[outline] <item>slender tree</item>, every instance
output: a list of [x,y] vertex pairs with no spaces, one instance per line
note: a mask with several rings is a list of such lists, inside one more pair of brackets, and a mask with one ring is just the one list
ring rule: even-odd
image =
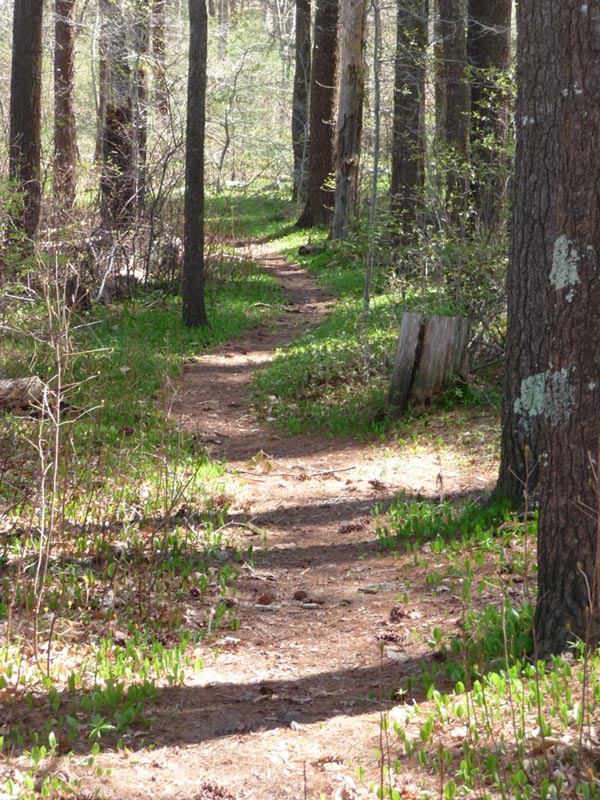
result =
[[77,152],[76,123],[74,103],[75,31],[76,0],[56,0],[55,5],[54,98],[54,161],[53,190],[54,198],[59,210],[70,210],[75,203]]
[[204,288],[204,160],[207,42],[207,13],[205,0],[189,0],[190,37],[187,104],[184,223],[183,303],[183,323],[189,327],[207,326],[208,322],[205,305]]
[[308,166],[307,162],[309,135],[308,110],[310,80],[311,42],[311,0],[296,0],[295,11],[295,66],[293,86],[292,111],[292,140],[294,164],[293,189],[293,200],[299,200],[304,198]]
[[513,236],[509,273],[508,383],[505,404],[512,412],[512,431],[522,442],[534,437],[539,461],[538,592],[535,616],[535,643],[538,656],[559,652],[576,637],[590,643],[597,642],[600,634],[598,520],[600,412],[600,383],[598,376],[600,329],[593,320],[600,305],[600,219],[597,202],[600,168],[597,153],[600,124],[600,36],[592,5],[573,0],[545,0],[543,10],[537,0],[521,0],[518,5],[517,146],[514,187]]
[[310,123],[309,176],[306,203],[303,213],[297,223],[298,227],[312,227],[316,225],[331,222],[334,196],[330,183],[335,172],[335,117],[337,89],[338,39],[338,21],[339,11],[338,0],[318,0],[316,9],[310,92]]
[[512,0],[469,0],[467,50],[470,69],[471,105],[472,118],[471,122],[470,141],[476,176],[470,187],[479,218],[486,229],[493,230],[497,228],[501,220],[505,201],[506,176],[509,167],[506,156],[509,116],[509,95],[503,84],[510,64],[510,45]]
[[43,0],[19,0],[14,3],[13,22],[13,37],[10,104],[9,161],[9,174],[17,190],[23,194],[23,212],[13,216],[13,223],[17,228],[21,228],[28,237],[34,237],[39,223],[41,206],[41,186],[40,173],[41,151],[41,100]]
[[393,117],[390,191],[392,211],[397,217],[401,227],[415,221],[418,207],[417,196],[424,183],[424,142],[423,127],[428,14],[428,0],[398,0],[397,6]]
[[360,158],[365,78],[365,67],[366,0],[343,0],[340,25],[341,35],[340,81],[338,109],[336,154],[337,160],[334,210],[332,226],[332,238],[341,238],[345,235],[347,227],[354,215],[358,196],[359,166]]

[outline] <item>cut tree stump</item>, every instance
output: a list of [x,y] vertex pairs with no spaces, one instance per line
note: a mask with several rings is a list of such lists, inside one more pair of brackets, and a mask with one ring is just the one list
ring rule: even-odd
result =
[[39,407],[42,403],[45,385],[41,379],[36,376],[13,379],[0,379],[0,409],[10,411],[24,410],[33,407]]
[[459,379],[466,379],[468,368],[466,348],[470,329],[470,321],[456,316],[428,316],[421,313],[405,312],[402,318],[395,361],[388,399],[388,407],[394,411],[401,412],[406,411],[410,404],[426,402],[441,392],[444,387]]

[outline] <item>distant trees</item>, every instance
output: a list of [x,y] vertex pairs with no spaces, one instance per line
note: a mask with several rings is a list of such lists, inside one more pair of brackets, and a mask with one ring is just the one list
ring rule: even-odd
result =
[[23,196],[22,212],[14,212],[13,223],[29,237],[33,239],[39,223],[41,206],[41,104],[43,0],[20,0],[14,4],[12,50],[12,64],[10,94],[9,174],[14,186]]
[[397,0],[395,68],[394,73],[390,192],[392,208],[399,227],[415,221],[419,203],[418,195],[424,184],[424,159],[425,153],[424,112],[428,10],[427,0]]
[[501,221],[506,193],[506,174],[508,167],[506,156],[506,146],[509,130],[508,90],[505,84],[510,62],[510,51],[512,0],[468,0],[468,23],[467,52],[470,72],[471,118],[470,140],[472,156],[475,166],[475,177],[471,184],[471,191],[478,217],[484,228],[490,231],[496,229]]
[[308,117],[311,63],[311,0],[296,0],[295,7],[295,64],[293,88],[291,126],[292,134],[293,162],[293,183],[292,196],[294,200],[304,199],[308,173],[309,121]]
[[103,89],[106,93],[102,126],[102,166],[101,185],[103,223],[109,228],[120,228],[126,226],[134,211],[135,189],[135,179],[133,171],[134,142],[133,133],[133,105],[131,63],[128,50],[126,8],[114,0],[100,0],[102,13],[101,54],[106,69]]
[[54,95],[54,161],[53,190],[55,203],[60,211],[72,209],[76,196],[76,167],[77,157],[76,122],[74,102],[75,84],[75,44],[76,38],[75,27],[76,0],[56,0],[55,5]]
[[335,120],[337,95],[338,39],[339,0],[318,0],[316,9],[310,91],[310,123],[309,174],[306,201],[303,213],[297,223],[298,227],[310,227],[324,223],[329,224],[332,218],[334,194],[330,182],[335,172],[336,134]]
[[469,155],[470,105],[470,90],[467,73],[466,4],[466,0],[439,0],[439,32],[441,39],[441,52],[443,56],[443,64],[437,66],[443,73],[442,89],[444,97],[443,126],[440,137],[450,157],[446,181],[446,205],[450,216],[454,222],[459,222],[465,208],[469,189],[468,180],[460,163],[468,161]]
[[207,13],[205,0],[189,0],[190,37],[187,102],[184,226],[183,299],[183,323],[189,327],[207,326],[208,322],[205,305],[204,288],[204,157],[207,45]]
[[358,197],[359,168],[361,151],[361,140],[365,83],[365,72],[366,0],[342,0],[340,25],[341,37],[340,82],[337,125],[336,170],[334,210],[332,222],[332,238],[341,238],[345,233],[348,225],[354,216]]

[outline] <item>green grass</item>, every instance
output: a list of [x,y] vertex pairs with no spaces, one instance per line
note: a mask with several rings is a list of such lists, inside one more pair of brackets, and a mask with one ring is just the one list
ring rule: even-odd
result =
[[[126,303],[71,313],[49,302],[17,303],[7,310],[0,369],[9,376],[37,374],[54,390],[61,386],[62,407],[45,416],[4,415],[0,420],[2,535],[0,539],[0,621],[11,626],[0,652],[0,703],[9,698],[23,708],[0,735],[0,751],[28,749],[32,760],[55,751],[55,740],[64,737],[76,747],[107,742],[114,745],[134,726],[143,728],[146,707],[160,685],[182,682],[185,670],[195,666],[191,644],[221,626],[236,627],[234,579],[243,560],[252,556],[222,527],[230,500],[222,485],[223,465],[212,462],[194,439],[180,432],[166,415],[172,381],[180,375],[182,363],[270,318],[281,299],[280,289],[268,275],[251,263],[236,260],[212,263],[208,296],[211,328],[190,330],[181,325],[181,301],[166,290],[142,293]],[[32,696],[30,687],[41,684],[41,691]]]
[[[438,287],[400,286],[383,257],[375,265],[372,295],[367,325],[363,321],[364,261],[364,242],[351,239],[342,243],[327,242],[327,230],[288,230],[284,227],[276,240],[277,247],[290,258],[305,266],[316,278],[321,287],[335,296],[338,302],[326,320],[279,353],[271,366],[257,374],[254,386],[255,407],[262,416],[292,433],[313,432],[331,436],[382,434],[392,430],[399,422],[387,412],[387,397],[401,318],[404,311],[422,311],[433,314],[453,314],[454,310],[444,291]],[[478,404],[483,400],[480,392],[464,386],[458,390],[452,387],[437,400],[444,409],[463,403]],[[307,242],[315,247],[309,254],[299,254],[299,247]]]

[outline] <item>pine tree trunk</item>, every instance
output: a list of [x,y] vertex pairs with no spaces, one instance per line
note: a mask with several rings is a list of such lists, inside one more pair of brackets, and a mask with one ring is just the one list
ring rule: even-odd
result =
[[[539,446],[540,495],[538,534],[538,590],[535,617],[536,646],[539,657],[559,652],[577,638],[593,646],[600,639],[598,506],[599,500],[600,383],[599,376],[600,328],[596,323],[596,312],[600,305],[600,218],[598,211],[600,112],[600,21],[596,7],[573,0],[545,0],[543,14],[537,2],[522,0],[518,4],[519,40],[517,139],[519,153],[515,183],[515,214],[513,220],[517,245],[513,248],[511,269],[538,275],[536,284],[526,284],[526,292],[537,291],[521,311],[536,317],[538,328],[533,332],[543,357],[519,375],[521,391],[513,402],[523,423],[535,420],[541,427]],[[529,340],[521,338],[521,348],[530,351]],[[509,361],[509,372],[521,364]],[[514,340],[510,353],[515,356]]]
[[295,66],[292,105],[292,139],[294,163],[293,190],[293,199],[297,201],[304,198],[308,168],[308,155],[309,133],[308,108],[311,66],[310,61],[311,31],[311,0],[296,0],[295,9],[296,30],[295,37]]
[[335,115],[337,90],[338,38],[338,17],[339,11],[338,0],[320,0],[317,4],[311,74],[310,107],[309,179],[305,208],[298,222],[298,227],[311,227],[321,224],[330,224],[332,216],[334,195],[331,184],[335,171]]
[[43,0],[20,0],[14,3],[10,111],[9,156],[9,174],[15,186],[23,195],[23,214],[14,214],[12,221],[16,228],[23,230],[28,237],[33,238],[38,228],[41,208],[41,184],[40,177],[41,155],[41,101]]
[[[559,134],[554,116],[531,113],[539,102],[536,85],[530,76],[547,45],[538,38],[525,47],[522,41],[519,47],[517,82],[518,90],[515,117],[519,122],[517,129],[510,254],[507,278],[507,305],[506,370],[503,402],[500,469],[494,495],[496,499],[507,500],[517,506],[523,506],[525,493],[535,495],[541,472],[541,416],[531,412],[527,398],[536,389],[530,378],[545,371],[545,324],[539,310],[544,288],[544,279],[540,262],[548,248],[546,221],[553,213],[553,194],[558,176]],[[539,78],[559,92],[552,68],[547,65]],[[539,174],[538,158],[543,158],[546,165],[542,181]]]
[[358,189],[364,95],[365,65],[364,54],[365,48],[366,0],[343,0],[340,27],[342,34],[340,68],[340,85],[337,130],[337,164],[334,209],[331,238],[343,238],[349,224],[354,216],[358,197]]
[[424,141],[423,128],[428,12],[428,0],[398,0],[397,10],[393,126],[392,135],[392,157],[390,187],[391,207],[401,229],[415,222],[419,205],[419,195],[424,183]]
[[189,0],[190,36],[187,102],[184,226],[183,301],[183,322],[188,327],[206,326],[208,322],[205,305],[204,286],[204,157],[207,45],[207,13],[205,0]]
[[76,171],[77,157],[76,124],[74,103],[75,23],[76,0],[56,0],[55,7],[54,95],[54,160],[53,193],[59,212],[70,210],[74,205],[76,193]]

